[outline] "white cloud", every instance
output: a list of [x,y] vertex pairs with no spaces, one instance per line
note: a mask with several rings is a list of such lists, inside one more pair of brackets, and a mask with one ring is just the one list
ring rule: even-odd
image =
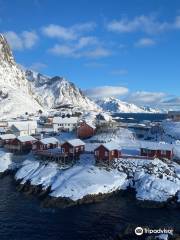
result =
[[39,71],[38,72],[47,67],[47,65],[43,63],[39,62],[36,62],[34,63],[28,68],[35,71]]
[[128,74],[128,70],[126,69],[114,69],[116,70],[112,70],[111,73],[113,75],[124,75]]
[[23,31],[22,34],[22,40],[24,43],[24,48],[31,48],[35,45],[38,40],[38,36],[37,36],[36,32],[32,31]]
[[128,89],[124,87],[118,86],[101,86],[103,87],[98,87],[90,89],[85,90],[84,93],[93,98],[101,98],[105,97],[116,96],[116,97],[124,95],[128,93]]
[[51,24],[42,28],[42,32],[47,36],[53,38],[57,38],[65,40],[72,40],[77,39],[77,37],[82,35],[83,32],[87,32],[91,31],[95,28],[96,24],[93,22],[85,22],[87,23],[77,24],[69,27],[65,27],[60,25]]
[[5,36],[12,49],[17,50],[29,49],[31,48],[37,43],[38,39],[38,35],[33,31],[24,31],[19,34],[13,31],[9,31],[4,33]]
[[174,97],[163,101],[162,104],[164,105],[173,107],[180,106],[180,97]]
[[180,29],[180,16],[176,16],[176,17],[173,22],[162,21],[156,20],[158,19],[154,16],[148,16],[143,15],[133,18],[135,19],[121,18],[120,20],[116,20],[112,21],[107,24],[107,29],[110,31],[120,33],[127,33],[140,31],[144,32],[148,34],[151,34],[163,32],[170,30],[176,29]]
[[138,40],[135,44],[136,47],[147,47],[154,46],[156,43],[153,39],[149,38],[142,38]]
[[129,102],[130,102],[143,105],[150,104],[154,104],[156,105],[161,103],[163,99],[167,96],[167,94],[162,92],[150,92],[142,91],[138,91],[133,93],[132,93],[128,95],[126,100]]
[[93,37],[84,37],[82,38],[81,38],[76,42],[71,43],[67,44],[56,44],[53,48],[49,49],[49,52],[53,54],[58,56],[71,57],[78,58],[82,57],[89,58],[100,58],[109,56],[111,54],[110,50],[107,49],[103,47],[99,46],[99,43],[97,39]]
[[17,50],[22,50],[23,48],[23,42],[21,38],[22,37],[19,37],[16,33],[12,31],[7,31],[9,32],[4,33],[5,36],[12,49]]
[[61,56],[72,57],[74,56],[75,48],[68,46],[69,45],[64,45],[56,44],[53,48],[49,49],[49,52],[53,53],[55,55]]
[[105,48],[101,47],[98,47],[94,49],[86,52],[85,51],[83,55],[90,58],[96,58],[107,57],[111,55],[111,51]]

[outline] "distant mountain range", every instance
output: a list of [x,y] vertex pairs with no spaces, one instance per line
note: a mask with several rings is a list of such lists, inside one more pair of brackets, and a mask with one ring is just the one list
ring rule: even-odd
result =
[[40,110],[47,110],[62,107],[60,106],[70,105],[86,111],[100,111],[100,110],[112,112],[125,112],[129,113],[140,112],[156,112],[158,111],[148,107],[139,107],[135,105],[120,101],[119,99],[111,98],[102,99],[95,102],[86,96],[85,96],[83,92],[71,82],[62,77],[57,76],[53,77],[49,77],[35,72],[31,70],[23,70],[17,65],[15,61],[11,50],[6,40],[3,35],[0,35],[0,118],[14,117],[27,113],[34,113]]
[[120,113],[159,113],[160,111],[161,110],[157,110],[150,107],[140,107],[134,104],[128,103],[112,97],[108,97],[110,98],[106,98],[98,100],[95,102],[105,111]]

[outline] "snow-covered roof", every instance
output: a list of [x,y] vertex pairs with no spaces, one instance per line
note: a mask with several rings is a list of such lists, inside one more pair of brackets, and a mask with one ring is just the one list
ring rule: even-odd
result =
[[69,124],[68,123],[74,124],[72,123],[77,123],[78,119],[78,117],[63,117],[65,118],[61,117],[54,117],[53,119],[53,123],[58,124],[65,123]]
[[37,140],[33,137],[31,136],[20,136],[16,138],[21,142],[35,141]]
[[111,151],[116,150],[121,150],[121,148],[117,143],[113,142],[109,142],[101,145],[104,146],[107,150]]
[[45,138],[40,140],[41,143],[46,144],[54,144],[59,143],[59,140],[57,138],[53,137],[48,137],[50,138]]
[[37,122],[33,121],[32,122],[28,121],[24,121],[20,122],[17,122],[13,123],[11,127],[13,128],[14,126],[17,130],[21,131],[35,129],[37,128]]
[[11,139],[15,139],[17,137],[13,134],[2,134],[4,135],[0,135],[0,139],[5,140]]
[[84,123],[91,127],[91,128],[96,129],[96,126],[91,122],[85,121]]
[[4,132],[5,134],[6,131],[4,127],[0,127],[0,132]]
[[159,142],[158,142],[142,141],[140,144],[141,148],[145,149],[154,150],[163,150],[172,151],[173,149],[173,145],[171,144]]
[[96,127],[93,123],[87,122],[87,126],[88,124],[92,129],[96,129]]
[[74,139],[66,141],[71,145],[75,147],[78,146],[85,145],[85,144],[82,140],[78,139]]

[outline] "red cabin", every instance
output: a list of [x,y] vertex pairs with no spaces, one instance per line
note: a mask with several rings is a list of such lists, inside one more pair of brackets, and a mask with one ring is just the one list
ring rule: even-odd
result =
[[48,137],[50,138],[45,138],[35,142],[33,145],[32,149],[34,150],[32,151],[40,151],[44,150],[53,149],[58,147],[60,143],[58,139],[54,137]]
[[27,152],[31,151],[33,143],[37,140],[34,137],[30,136],[20,136],[18,137],[10,142],[11,143],[6,144],[5,147],[6,148],[11,151],[14,152]]
[[95,134],[95,130],[96,128],[93,124],[84,122],[83,121],[77,129],[77,136],[82,139],[85,139],[91,137]]
[[62,153],[63,153],[69,156],[70,157],[75,158],[79,158],[79,155],[84,152],[85,148],[85,143],[79,139],[74,139],[67,141],[63,144],[61,145],[61,149]]
[[94,150],[94,153],[96,161],[112,161],[112,160],[121,156],[121,149],[116,143],[110,142],[108,143],[106,143],[101,145]]
[[4,135],[0,135],[0,147],[5,146],[3,145],[8,144],[12,142],[16,137],[14,134],[2,134]]
[[144,141],[141,145],[141,156],[152,158],[156,158],[163,159],[163,158],[170,159],[170,161],[173,157],[173,148],[172,144],[162,143],[155,142],[151,142]]

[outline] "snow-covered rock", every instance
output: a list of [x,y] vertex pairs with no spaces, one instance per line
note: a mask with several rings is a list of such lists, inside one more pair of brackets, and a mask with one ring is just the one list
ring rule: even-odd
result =
[[81,90],[77,87],[76,87],[74,83],[68,81],[64,78],[59,76],[51,77],[45,76],[39,73],[36,73],[30,70],[26,70],[26,78],[28,79],[31,86],[31,90],[34,96],[44,107],[49,108],[56,108],[60,106],[65,106],[69,105],[71,106],[78,107],[85,110],[96,110],[99,108],[96,104],[83,94]]
[[53,163],[45,164],[37,161],[31,160],[25,160],[21,168],[17,172],[15,176],[16,180],[21,180],[21,185],[29,181],[30,181],[32,185],[42,185],[43,189],[47,189],[50,185],[52,191],[50,195],[54,197],[64,197],[69,198],[75,201],[82,198],[87,195],[93,195],[109,193],[119,189],[125,189],[127,186],[127,175],[124,173],[120,173],[118,170],[114,169],[108,171],[102,168],[96,167],[89,163],[76,165],[71,168],[64,170],[60,169],[57,164]]
[[37,111],[42,108],[34,98],[31,93],[28,82],[23,71],[19,68],[17,64],[16,64],[9,46],[5,38],[0,34],[0,117],[7,117],[11,116],[12,117],[23,114],[26,112],[33,113]]
[[9,169],[9,168],[12,163],[11,159],[12,155],[11,153],[7,153],[3,151],[0,151],[0,173],[2,173]]
[[125,172],[130,177],[131,181],[131,187],[135,188],[136,194],[137,199],[142,200],[146,200],[158,202],[165,202],[169,199],[175,196],[180,190],[180,180],[179,176],[176,172],[180,166],[175,163],[165,163],[158,159],[153,160],[133,159],[122,159],[117,161],[116,167],[121,171]]
[[74,167],[61,173],[52,185],[52,191],[51,196],[56,197],[64,197],[69,198],[75,201],[84,197],[88,195],[93,195],[109,193],[114,191],[118,189],[124,189],[126,186],[126,179],[127,177],[125,173],[120,174],[117,170],[113,170],[109,171],[93,166],[74,166]]
[[96,166],[90,157],[93,158],[93,155],[84,155],[79,163],[68,169],[63,169],[54,163],[41,163],[35,160],[26,160],[17,172],[15,178],[21,180],[21,184],[25,184],[28,180],[33,185],[42,185],[43,189],[51,188],[50,196],[58,198],[59,197],[63,197],[68,198],[74,201],[78,200],[90,195],[106,194],[121,189],[125,189],[129,186],[136,190],[136,198],[140,200],[146,200],[158,202],[165,202],[173,197],[177,196],[179,203],[180,201],[180,178],[177,172],[179,171],[180,167],[177,163],[166,163],[158,159],[153,160],[139,159],[117,159],[113,167],[108,169]]
[[98,100],[96,102],[104,111],[108,111],[116,113],[156,113],[160,111],[153,109],[149,107],[140,107],[134,104],[125,102],[120,100],[113,97],[108,97],[110,98],[106,98]]

